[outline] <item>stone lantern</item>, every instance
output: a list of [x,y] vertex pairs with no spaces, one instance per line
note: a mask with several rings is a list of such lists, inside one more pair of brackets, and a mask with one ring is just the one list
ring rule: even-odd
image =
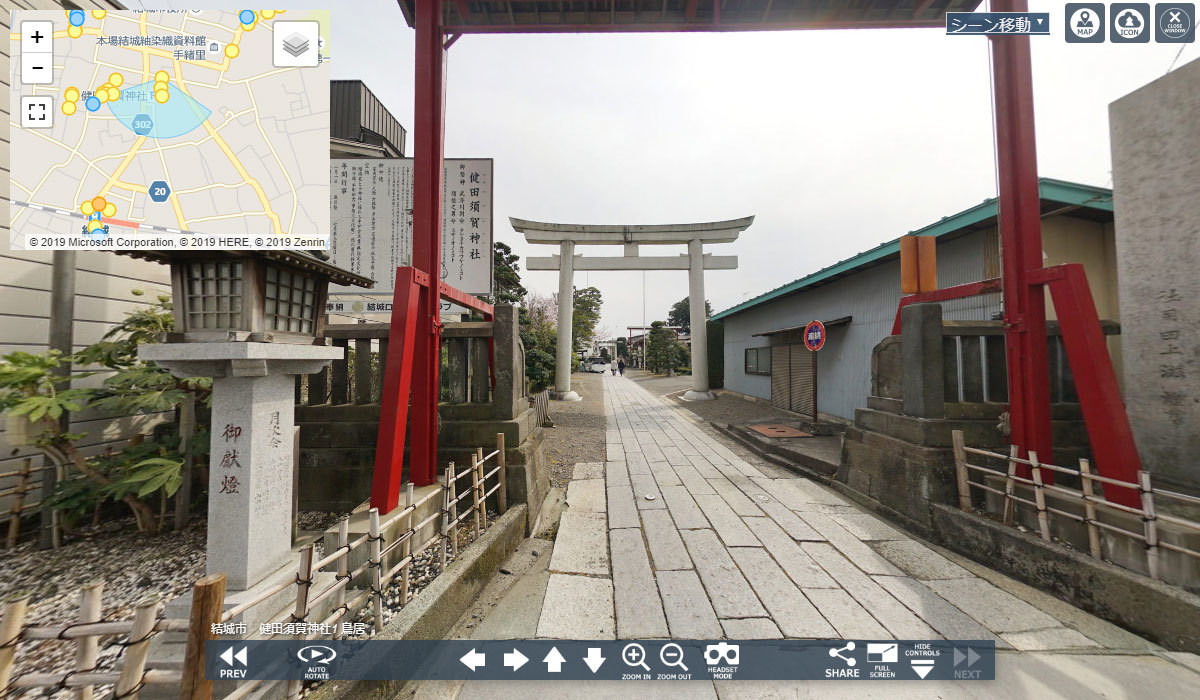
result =
[[171,264],[175,328],[164,343],[139,347],[139,358],[160,365],[179,377],[213,377],[207,548],[207,572],[227,572],[229,591],[247,590],[283,565],[291,550],[294,443],[294,375],[315,373],[345,352],[321,337],[329,282],[370,288],[372,281],[331,265],[315,253],[288,251],[137,251],[129,254]]

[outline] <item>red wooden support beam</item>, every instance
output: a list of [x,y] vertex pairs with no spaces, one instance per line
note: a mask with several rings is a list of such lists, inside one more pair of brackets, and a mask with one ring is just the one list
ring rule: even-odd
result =
[[[1045,300],[1042,288],[1029,285],[1030,273],[1043,268],[1040,198],[1037,170],[1031,61],[1029,37],[1024,35],[992,36],[992,63],[999,200],[999,227],[1001,243],[1005,334],[1008,371],[1011,439],[1025,454],[1035,450],[1041,462],[1053,462],[1052,447]],[[993,0],[991,9],[995,12],[1022,12],[1027,10],[1026,0]]]
[[428,276],[411,267],[397,268],[388,348],[381,394],[381,411],[378,431],[370,507],[378,508],[381,513],[389,512],[399,504],[400,491],[403,480],[402,468],[407,424],[409,414],[411,385],[414,375],[413,359],[418,338],[416,325],[421,297],[428,295]]
[[[413,266],[428,274],[431,281],[441,280],[441,256],[444,155],[445,93],[445,50],[442,36],[443,0],[416,0],[415,5],[415,55],[413,250]],[[438,293],[422,294],[416,312],[416,341],[413,362],[412,415],[412,438],[410,452],[410,479],[417,487],[431,484],[436,480],[440,350],[440,298]]]
[[997,278],[987,280],[949,287],[929,292],[923,292],[902,297],[899,302],[891,334],[898,335],[901,331],[901,313],[904,306],[915,303],[937,302],[970,297],[988,293],[1001,292],[1001,281]]
[[[1082,265],[1073,263],[1040,270],[1029,277],[1033,289],[1039,291],[1043,283],[1048,285],[1059,320],[1063,342],[1087,429],[1095,465],[1101,475],[1137,484],[1141,463],[1097,311]],[[1105,485],[1103,494],[1110,500],[1134,508],[1141,508],[1140,493],[1134,489]]]

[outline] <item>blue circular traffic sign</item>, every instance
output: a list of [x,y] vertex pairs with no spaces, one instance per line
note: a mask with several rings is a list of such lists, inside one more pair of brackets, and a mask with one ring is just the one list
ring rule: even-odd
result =
[[826,330],[824,325],[821,321],[815,320],[807,324],[804,331],[804,345],[811,351],[819,351],[823,346],[826,339]]

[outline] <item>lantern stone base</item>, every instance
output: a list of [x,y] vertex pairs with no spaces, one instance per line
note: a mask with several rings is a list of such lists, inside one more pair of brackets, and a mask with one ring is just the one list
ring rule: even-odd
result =
[[210,452],[206,572],[226,572],[228,591],[242,591],[252,587],[279,567],[291,553],[295,456],[293,447],[295,375],[314,373],[344,353],[337,347],[235,342],[147,345],[139,349],[139,359],[155,362],[180,377],[212,376],[213,388]]
[[683,395],[682,400],[687,401],[706,401],[718,399],[715,393],[711,391],[701,391],[689,390]]

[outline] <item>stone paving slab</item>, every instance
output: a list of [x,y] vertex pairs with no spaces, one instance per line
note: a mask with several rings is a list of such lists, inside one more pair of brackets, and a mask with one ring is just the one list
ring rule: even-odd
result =
[[801,545],[803,550],[828,572],[849,594],[898,639],[932,639],[939,638],[935,631],[895,598],[859,569],[829,543],[806,542]]
[[995,640],[999,649],[1008,646],[982,625],[963,612],[940,597],[919,581],[906,577],[875,576],[873,580],[912,610],[946,639]]
[[711,494],[716,493],[708,482],[693,465],[690,463],[686,465],[678,465],[674,467],[674,472],[682,484],[687,487],[688,491],[693,494]]
[[677,528],[682,529],[700,529],[711,528],[710,524],[685,486],[663,486],[661,490]]
[[671,485],[681,485],[680,479],[670,464],[658,462],[650,463],[651,471],[659,487]]
[[743,519],[751,531],[797,586],[804,588],[838,588],[837,583],[802,550],[798,544],[771,519],[760,517]]
[[656,576],[671,637],[677,639],[717,639],[723,636],[722,629],[696,572],[692,570],[682,571],[657,571]]
[[832,519],[860,540],[892,540],[911,541],[908,536],[887,524],[883,520],[867,513],[847,513],[831,516]]
[[789,638],[833,638],[838,635],[833,628],[763,549],[755,547],[735,547],[730,550],[733,558],[782,632]]
[[720,495],[693,495],[694,499],[712,525],[726,547],[747,546],[759,546],[759,542]]
[[551,574],[548,583],[537,630],[538,638],[571,639],[615,639],[615,622],[613,612],[613,587],[610,579],[564,574]]
[[740,516],[759,516],[763,514],[759,507],[740,489],[730,480],[722,478],[723,479],[708,479],[709,484],[726,502],[735,513]]
[[1075,630],[1063,627],[1056,627],[1051,629],[1005,633],[1001,635],[1002,639],[1014,648],[1023,651],[1037,651],[1096,648],[1102,646]]
[[707,455],[698,457],[689,457],[689,461],[701,476],[705,478],[718,478],[724,476],[716,468]]
[[638,527],[640,523],[638,516],[638,510],[634,502],[631,487],[627,485],[608,486],[607,492],[608,514],[609,528],[619,528]]
[[769,618],[746,618],[742,619],[727,619],[721,620],[721,625],[724,631],[724,636],[732,640],[741,639],[745,640],[764,639],[782,639],[783,635],[776,624]]
[[608,461],[605,467],[605,478],[607,487],[622,485],[628,486],[630,484],[627,464],[624,462],[618,462]]
[[715,611],[720,618],[765,617],[767,613],[726,549],[712,530],[683,530],[681,535]]
[[610,574],[607,544],[607,529],[605,515],[601,513],[575,512],[567,511],[562,514],[549,569],[556,573],[575,573],[605,575]]
[[641,513],[642,525],[653,562],[653,568],[657,571],[691,569],[692,564],[671,516],[667,510],[643,510]]
[[[636,505],[639,510],[648,509],[665,509],[666,505],[663,500],[656,481],[651,474],[631,474],[630,478]],[[648,500],[647,496],[654,496]]]
[[586,463],[576,463],[572,475],[572,480],[579,480],[600,479],[604,479],[604,464],[601,462],[588,462]]
[[590,479],[573,479],[568,484],[566,502],[569,509],[575,512],[590,512],[603,514],[607,511],[605,491],[605,481],[601,478],[594,478]]
[[663,638],[669,636],[666,620],[654,576],[652,572],[640,528],[610,530],[612,558],[612,578],[618,638],[625,639],[648,638]]
[[886,639],[892,635],[845,591],[839,588],[809,588],[802,591],[816,608],[829,622],[841,637],[847,639]]
[[903,572],[883,557],[828,517],[806,513],[801,518],[866,573],[872,574],[901,576]]
[[925,585],[992,631],[998,633],[1027,631],[1060,626],[1057,620],[1027,603],[981,579],[973,578],[928,581]]
[[922,580],[962,578],[970,578],[973,574],[925,546],[911,539],[872,542],[873,548],[890,561],[914,578]]

